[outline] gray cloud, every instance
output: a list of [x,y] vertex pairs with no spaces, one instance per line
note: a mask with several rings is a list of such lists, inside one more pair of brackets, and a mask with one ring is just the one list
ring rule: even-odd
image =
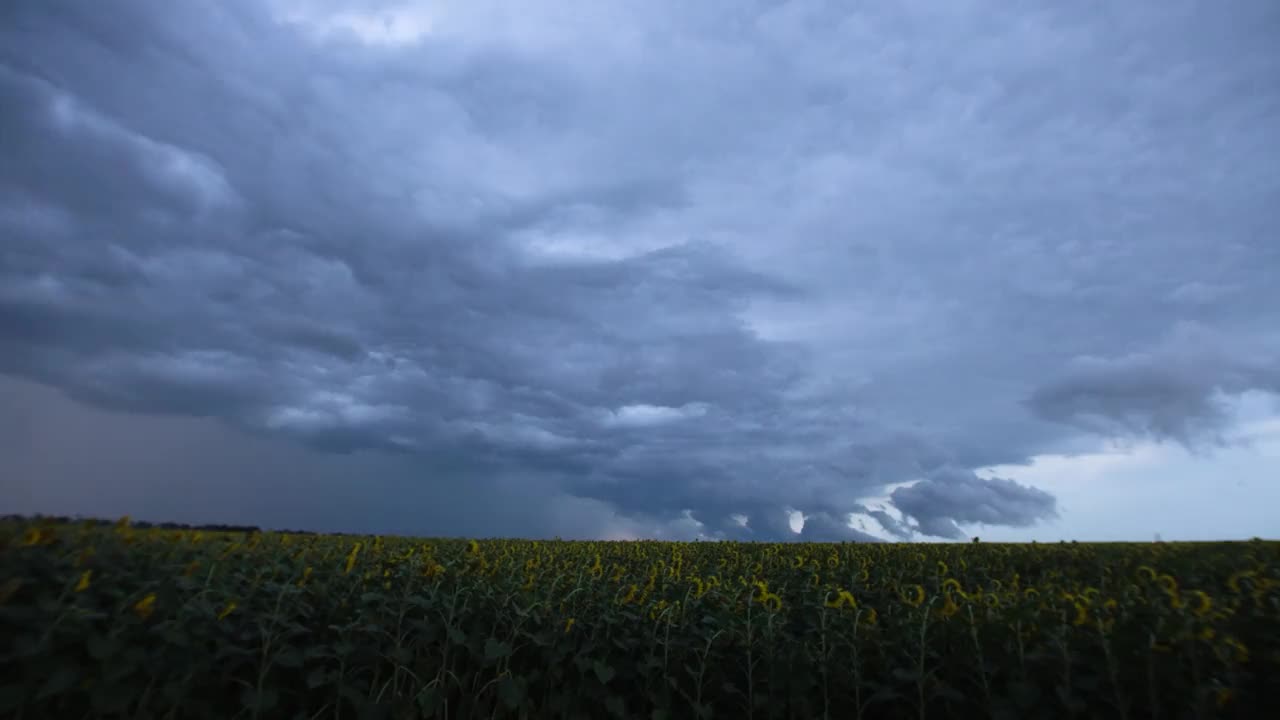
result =
[[1198,326],[1178,326],[1170,337],[1149,351],[1114,357],[1075,357],[1062,376],[1037,389],[1027,401],[1030,407],[1043,417],[1106,435],[1133,435],[1172,439],[1193,447],[1205,440],[1221,440],[1219,432],[1230,417],[1225,399],[1253,389],[1280,393],[1280,353],[1274,342],[1244,342]]
[[933,473],[925,479],[912,485],[895,489],[891,495],[892,505],[917,521],[919,531],[926,535],[956,539],[963,538],[966,534],[957,526],[956,522],[1023,527],[1057,516],[1054,497],[1044,491],[1021,485],[1011,480],[998,478],[980,478],[970,471],[948,468]]
[[[975,2],[927,13],[911,4],[733,3],[622,6],[545,2],[510,24],[485,4],[294,2],[212,4],[9,2],[0,11],[0,125],[0,372],[62,390],[81,414],[106,410],[141,434],[151,415],[199,420],[212,445],[251,468],[268,452],[281,476],[323,475],[324,492],[293,520],[329,524],[329,507],[375,472],[387,478],[364,495],[367,524],[423,531],[550,533],[557,524],[588,534],[864,540],[843,518],[863,511],[893,535],[958,536],[960,523],[1024,525],[1052,514],[1053,499],[1033,489],[977,479],[972,470],[1075,447],[1091,434],[1169,437],[1189,442],[1222,429],[1221,400],[1252,390],[1276,391],[1280,173],[1262,160],[1279,139],[1275,4],[1128,4],[1104,18],[1050,3],[997,14]],[[403,507],[451,508],[497,496],[538,516],[515,520],[510,512],[431,514],[414,527]],[[280,508],[303,487],[226,462],[221,471],[251,478],[261,503]],[[116,472],[83,492],[127,496],[156,478]],[[891,495],[904,522],[862,503],[899,483],[921,481]],[[807,516],[801,534],[790,533],[786,507]],[[229,516],[241,508],[210,498],[206,507]]]

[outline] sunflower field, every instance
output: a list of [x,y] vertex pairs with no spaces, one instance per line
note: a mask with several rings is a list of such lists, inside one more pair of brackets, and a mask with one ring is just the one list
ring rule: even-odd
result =
[[1280,718],[1280,543],[1027,544],[780,544],[417,539],[136,528],[126,518],[115,524],[12,520],[0,523],[0,717],[11,718],[751,718]]

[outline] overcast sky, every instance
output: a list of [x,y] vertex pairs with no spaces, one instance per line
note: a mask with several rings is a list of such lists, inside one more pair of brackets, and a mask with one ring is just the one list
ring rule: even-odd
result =
[[800,539],[1198,539],[1279,535],[1280,425],[1280,4],[1270,0],[1222,2],[716,1],[555,2],[264,0],[219,2],[6,0],[0,17],[0,510],[426,535]]

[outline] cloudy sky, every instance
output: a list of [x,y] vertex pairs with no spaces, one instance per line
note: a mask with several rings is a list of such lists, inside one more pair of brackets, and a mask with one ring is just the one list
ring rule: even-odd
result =
[[1198,539],[1279,535],[1280,401],[1280,5],[1275,2],[711,1],[567,2],[252,0],[216,2],[7,0],[0,15],[0,510],[425,535],[802,539]]

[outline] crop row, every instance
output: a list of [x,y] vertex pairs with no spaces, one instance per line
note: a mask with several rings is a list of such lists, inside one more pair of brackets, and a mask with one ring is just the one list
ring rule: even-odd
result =
[[0,717],[316,718],[395,717],[911,717],[1264,717],[1278,706],[1271,680],[1280,670],[1280,543],[1000,545],[676,543],[421,539],[135,529],[125,519],[115,525],[0,522]]

